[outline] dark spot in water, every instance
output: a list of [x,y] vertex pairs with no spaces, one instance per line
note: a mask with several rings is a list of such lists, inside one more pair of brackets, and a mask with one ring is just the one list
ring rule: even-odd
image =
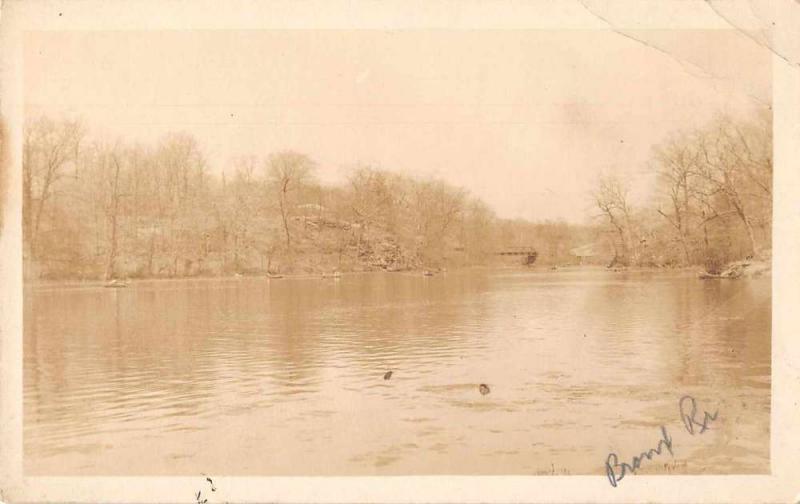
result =
[[480,384],[479,387],[479,391],[482,395],[486,395],[490,393],[490,389],[488,385],[484,384]]
[[383,375],[384,380],[388,380],[392,377],[393,373],[392,371],[388,371]]

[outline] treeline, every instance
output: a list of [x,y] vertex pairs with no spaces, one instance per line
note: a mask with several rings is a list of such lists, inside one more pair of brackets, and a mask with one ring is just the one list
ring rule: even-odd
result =
[[417,179],[367,166],[354,167],[345,183],[333,186],[318,182],[315,162],[304,154],[288,151],[239,158],[224,170],[211,170],[196,140],[188,134],[169,134],[153,145],[92,141],[79,121],[38,118],[25,126],[23,161],[23,221],[26,278],[85,279],[306,272],[425,269],[497,263],[499,249],[534,246],[539,254],[537,265],[586,263],[655,266],[703,264],[713,271],[730,260],[767,253],[771,239],[771,125],[767,116],[748,122],[720,119],[702,130],[678,133],[654,150],[653,167],[658,173],[659,201],[642,209],[632,206],[624,183],[604,176],[591,198],[600,218],[590,225],[499,219],[487,205],[464,190],[434,179]]
[[81,123],[41,118],[27,125],[24,141],[23,169],[25,270],[28,278],[108,279],[122,277],[168,277],[272,272],[276,273],[369,270],[394,270],[487,264],[499,247],[536,243],[537,238],[548,240],[542,257],[552,262],[567,261],[575,238],[568,224],[500,221],[485,203],[440,180],[420,180],[369,167],[354,167],[345,185],[323,186],[315,178],[316,164],[308,156],[290,151],[240,158],[220,176],[213,175],[195,139],[187,134],[170,134],[153,146],[89,141]]
[[768,259],[771,251],[772,197],[772,115],[765,113],[750,120],[736,120],[726,116],[720,116],[704,127],[696,130],[678,132],[654,149],[651,167],[657,172],[657,202],[639,209],[630,204],[626,183],[612,177],[602,177],[593,196],[593,202],[604,223],[604,241],[611,253],[614,262],[623,265],[704,265],[709,272],[716,273],[728,262],[745,258]]

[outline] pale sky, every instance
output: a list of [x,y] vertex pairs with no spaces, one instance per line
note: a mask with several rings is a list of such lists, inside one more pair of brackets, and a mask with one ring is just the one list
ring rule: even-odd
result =
[[287,148],[306,153],[318,162],[320,180],[333,183],[343,180],[350,166],[360,163],[423,177],[438,176],[485,200],[503,218],[585,220],[588,194],[599,173],[612,172],[626,179],[640,199],[652,186],[653,173],[646,164],[652,147],[672,131],[702,124],[716,112],[740,113],[768,104],[771,94],[770,54],[735,31],[650,31],[633,34],[656,48],[609,31],[375,31],[289,31],[51,32],[30,32],[24,49],[26,114],[81,117],[92,135],[151,143],[170,130],[194,133],[215,174],[230,169],[230,159],[240,155],[264,155]]

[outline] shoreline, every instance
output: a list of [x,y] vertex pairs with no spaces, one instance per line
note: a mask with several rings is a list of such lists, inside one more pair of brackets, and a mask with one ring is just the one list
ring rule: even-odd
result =
[[[375,270],[340,272],[335,276],[328,272],[316,272],[290,273],[271,276],[265,273],[254,274],[210,275],[117,279],[124,284],[118,287],[153,283],[183,281],[244,281],[257,279],[262,280],[311,280],[336,281],[348,277],[379,274],[432,277],[445,276],[449,274],[459,275],[474,272],[506,273],[515,274],[552,274],[582,272],[603,272],[611,274],[640,273],[679,273],[695,276],[699,279],[720,278],[726,277],[708,277],[700,266],[658,267],[625,267],[609,268],[599,265],[534,266],[529,268],[485,266],[462,267],[443,270],[431,270],[417,269],[390,271],[386,270]],[[33,279],[23,280],[23,288],[40,287],[94,287],[113,288],[108,281],[97,279]],[[428,270],[431,274],[427,275]]]

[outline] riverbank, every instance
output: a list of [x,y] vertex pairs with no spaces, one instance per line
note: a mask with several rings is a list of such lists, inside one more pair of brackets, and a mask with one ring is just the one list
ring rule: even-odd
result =
[[[736,261],[728,266],[722,275],[710,275],[697,266],[665,267],[620,267],[610,268],[600,265],[564,265],[560,266],[544,265],[528,267],[493,265],[484,265],[466,266],[449,269],[430,269],[383,270],[304,272],[271,275],[264,272],[257,272],[238,274],[135,278],[117,279],[117,285],[98,279],[43,279],[25,280],[25,287],[123,287],[134,285],[180,281],[242,281],[254,279],[263,279],[275,281],[288,280],[309,280],[332,281],[372,274],[402,275],[428,277],[476,273],[527,274],[560,274],[586,272],[621,274],[644,274],[669,272],[706,279],[711,278],[735,278],[767,275],[771,272],[770,263],[750,261]],[[729,270],[737,272],[725,274]]]
[[706,272],[702,272],[697,276],[701,279],[728,279],[751,278],[771,275],[771,263],[765,261],[749,260],[730,262],[720,273],[716,274]]
[[[333,281],[348,277],[355,277],[373,274],[405,275],[414,276],[434,276],[447,274],[449,270],[432,270],[415,269],[411,270],[373,270],[336,272],[304,272],[280,274],[269,274],[264,272],[220,275],[203,275],[138,278],[128,278],[117,280],[118,284],[128,285],[167,282],[182,281],[241,281],[253,279],[262,279],[278,281],[283,280],[312,280]],[[29,279],[24,282],[25,286],[93,287],[106,287],[110,282],[97,279]],[[496,270],[501,271],[507,269],[481,266],[454,268],[451,273],[462,273],[472,271]]]

